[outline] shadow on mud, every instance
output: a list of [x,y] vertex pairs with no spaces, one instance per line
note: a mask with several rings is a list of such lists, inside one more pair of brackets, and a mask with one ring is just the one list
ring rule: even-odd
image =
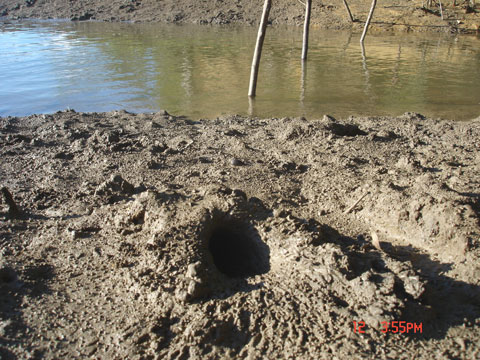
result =
[[[388,243],[381,243],[383,253],[374,248],[371,243],[361,237],[356,239],[341,235],[337,230],[325,225],[320,225],[328,241],[340,245],[343,251],[350,259],[350,272],[343,274],[349,279],[354,278],[371,269],[380,272],[388,271],[384,259],[385,255],[398,261],[411,264],[413,269],[425,284],[425,290],[419,299],[415,299],[405,291],[401,281],[396,282],[395,291],[397,297],[404,300],[405,304],[401,318],[396,320],[419,324],[422,323],[422,333],[411,333],[407,335],[417,339],[442,339],[446,337],[448,330],[452,327],[463,325],[467,327],[473,326],[480,317],[480,286],[453,279],[443,274],[452,269],[454,263],[444,263],[431,259],[430,256],[411,246],[394,246]],[[365,252],[358,251],[362,248],[370,250]]]
[[[467,327],[472,326],[480,316],[480,287],[463,281],[456,280],[442,274],[451,269],[453,264],[432,260],[429,256],[409,246],[394,246],[390,254],[392,257],[399,253],[398,257],[410,261],[417,272],[426,282],[425,292],[419,302],[407,301],[402,320],[423,324],[423,332],[415,336],[424,339],[439,339],[444,338],[451,327],[462,325]],[[405,253],[410,253],[407,259]]]
[[[17,359],[16,355],[6,348],[7,347],[11,349],[20,346],[20,339],[31,337],[31,329],[23,322],[22,306],[27,300],[24,298],[34,298],[50,293],[50,289],[49,284],[54,275],[53,268],[51,265],[41,263],[33,265],[26,266],[18,273],[11,267],[4,265],[0,268],[0,301],[0,321],[3,328],[3,333],[0,337],[0,358],[5,360],[10,359]],[[43,351],[37,349],[27,348],[31,353],[34,358],[42,358]]]

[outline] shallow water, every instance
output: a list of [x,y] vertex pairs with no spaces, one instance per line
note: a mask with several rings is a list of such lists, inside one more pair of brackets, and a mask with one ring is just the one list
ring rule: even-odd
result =
[[256,27],[223,27],[83,22],[2,22],[0,26],[0,115],[22,116],[34,113],[46,113],[69,108],[79,111],[105,111],[120,109],[136,112],[148,112],[165,109],[171,113],[196,118],[210,118],[225,114],[250,114],[261,117],[303,116],[316,119],[326,113],[339,117],[354,115],[398,115],[408,111],[420,112],[429,116],[461,120],[470,119],[480,115],[480,38],[473,36],[456,37],[444,34],[368,35],[363,55],[358,41],[359,34],[315,30],[311,32],[309,59],[303,68],[300,59],[302,34],[300,28],[268,28],[262,59],[256,100],[250,103],[247,95],[250,67],[256,35]]

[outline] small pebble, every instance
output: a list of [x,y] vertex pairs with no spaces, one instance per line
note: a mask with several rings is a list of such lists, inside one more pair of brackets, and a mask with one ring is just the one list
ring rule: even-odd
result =
[[232,166],[241,166],[246,165],[242,161],[236,158],[232,158],[230,162]]

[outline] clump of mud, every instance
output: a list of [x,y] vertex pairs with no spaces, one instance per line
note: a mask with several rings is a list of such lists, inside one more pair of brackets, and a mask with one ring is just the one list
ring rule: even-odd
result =
[[[138,115],[120,111],[102,114],[67,111],[49,115],[0,118],[1,164],[0,183],[11,196],[0,203],[0,288],[3,295],[0,300],[0,353],[5,359],[18,357],[69,358],[87,357],[110,358],[343,358],[349,357],[410,358],[452,357],[473,358],[478,355],[480,300],[478,175],[480,161],[477,148],[480,131],[479,121],[460,123],[430,120],[411,112],[397,118],[303,119],[253,119],[234,116],[197,122],[163,113]],[[385,332],[396,320],[406,327],[404,333]],[[11,212],[13,201],[19,213]]]

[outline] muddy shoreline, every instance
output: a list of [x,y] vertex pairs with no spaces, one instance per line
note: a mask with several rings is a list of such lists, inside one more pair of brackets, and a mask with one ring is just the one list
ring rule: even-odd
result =
[[[259,20],[263,5],[261,1],[246,0],[230,1],[166,0],[162,1],[150,0],[127,1],[121,0],[105,1],[80,0],[68,3],[58,0],[28,0],[24,2],[13,2],[9,0],[0,0],[0,16],[9,19],[68,19],[74,21],[86,21],[90,20],[109,21],[157,22],[211,24],[243,24],[256,25]],[[443,4],[443,20],[438,6],[427,9],[422,7],[422,1],[395,0],[385,4],[379,4],[376,9],[370,31],[394,31],[472,33],[479,33],[480,17],[478,6],[470,7],[467,1],[459,1],[457,7],[449,3]],[[323,29],[351,29],[356,32],[360,32],[368,14],[370,3],[363,1],[349,1],[355,22],[351,22],[341,0],[326,2],[313,2],[311,25]],[[270,18],[272,24],[303,25],[304,7],[299,1],[277,0],[272,7]]]
[[[123,111],[104,113],[81,113],[65,111],[53,114],[0,118],[0,186],[7,188],[19,210],[14,212],[4,196],[0,205],[0,355],[4,358],[207,358],[422,358],[478,358],[480,334],[480,195],[478,191],[480,180],[480,121],[456,122],[427,119],[412,112],[396,118],[381,117],[256,119],[234,116],[198,121],[172,116],[164,110],[154,114],[133,114]],[[404,334],[382,333],[384,322],[400,321],[418,326]],[[365,333],[354,332],[353,321],[361,325]]]
[[[51,114],[0,118],[0,359],[116,358],[141,359],[297,358],[378,358],[383,359],[480,358],[480,318],[480,118],[464,122],[430,119],[412,112],[399,117],[299,118],[266,119],[232,116],[197,121],[161,112],[140,114],[117,111],[106,113],[80,113],[70,110]],[[55,0],[15,2],[0,0],[0,15],[9,19],[39,18],[50,19],[256,25],[261,9],[261,2],[185,1],[76,1],[70,4]],[[378,7],[371,31],[444,31],[458,33],[478,33],[479,15],[461,6],[445,8],[446,20],[404,0]],[[341,1],[313,4],[313,27],[359,31],[368,12],[368,2],[350,4],[357,22],[349,23]],[[303,24],[303,7],[297,2],[281,0],[272,8],[271,24]],[[392,321],[402,322],[404,333],[397,333]]]

